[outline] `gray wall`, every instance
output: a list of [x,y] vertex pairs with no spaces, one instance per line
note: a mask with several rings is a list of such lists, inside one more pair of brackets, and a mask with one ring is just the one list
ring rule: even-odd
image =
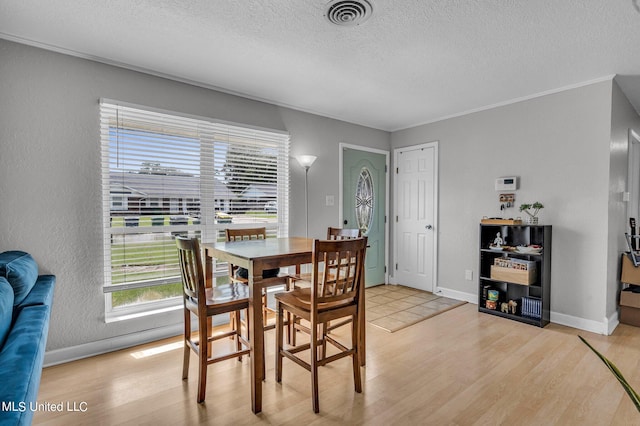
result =
[[[337,160],[340,141],[387,150],[391,141],[389,133],[346,123],[86,60],[0,40],[0,231],[0,251],[20,249],[31,253],[39,263],[42,273],[54,273],[58,278],[47,347],[50,351],[161,328],[178,330],[182,320],[179,311],[150,317],[105,324],[104,314],[101,212],[101,168],[99,130],[99,99],[103,97],[158,108],[291,132],[291,154],[313,154],[319,157],[309,173],[310,193],[310,235],[324,235],[327,225],[336,225],[339,216],[338,207],[324,207],[325,194],[339,194]],[[291,162],[291,235],[304,235],[304,173],[296,161]],[[112,340],[97,346],[108,350]]]
[[[308,172],[309,198],[309,237],[324,238],[328,226],[339,226],[339,193],[339,144],[344,143],[369,147],[389,151],[390,137],[389,133],[350,124],[297,111],[282,109],[282,117],[287,129],[291,134],[293,158],[299,154],[312,154],[318,157]],[[294,159],[291,168],[291,177],[292,193],[299,195],[293,202],[291,210],[292,229],[297,230],[296,235],[305,235],[304,206],[304,172]],[[334,206],[326,206],[326,195],[334,195]]]
[[[321,237],[339,218],[338,204],[325,206],[325,195],[339,195],[339,142],[386,150],[439,140],[439,287],[476,297],[478,223],[481,217],[501,215],[493,179],[508,175],[520,176],[521,184],[516,194],[516,204],[538,200],[546,204],[540,222],[553,225],[552,298],[552,321],[606,333],[615,315],[619,253],[624,247],[621,237],[627,216],[620,194],[626,187],[626,131],[632,126],[640,133],[640,119],[615,83],[608,81],[405,130],[389,133],[61,54],[0,40],[0,231],[0,251],[18,249],[33,253],[43,272],[58,275],[48,346],[49,351],[103,342],[100,346],[104,351],[118,338],[158,330],[180,329],[180,312],[106,324],[103,317],[100,155],[98,101],[102,97],[163,109],[287,131],[292,135],[291,155],[312,154],[319,157],[309,172],[309,236]],[[291,235],[304,235],[304,171],[291,159]],[[474,270],[474,281],[464,281],[464,269]],[[521,215],[515,208],[507,216]]]
[[[393,133],[392,149],[439,140],[439,286],[459,292],[477,295],[477,281],[464,281],[464,269],[472,269],[476,278],[478,271],[478,223],[483,216],[503,216],[499,209],[498,194],[494,189],[495,177],[516,175],[520,177],[520,188],[516,193],[516,205],[539,201],[546,205],[540,216],[541,224],[553,224],[552,277],[551,307],[553,320],[587,329],[601,328],[606,316],[607,284],[609,279],[608,236],[611,112],[611,80]],[[507,217],[521,216],[516,208],[506,212]]]

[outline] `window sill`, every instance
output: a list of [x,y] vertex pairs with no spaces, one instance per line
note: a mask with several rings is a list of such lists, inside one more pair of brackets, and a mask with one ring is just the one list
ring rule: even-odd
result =
[[182,309],[183,305],[181,303],[171,306],[163,307],[159,307],[155,309],[150,309],[142,311],[133,312],[129,311],[107,313],[105,317],[105,323],[109,323],[123,321],[140,318],[153,315],[160,314],[177,310]]
[[[152,309],[133,311],[123,311],[107,314],[105,319],[105,323],[112,323],[142,318],[183,309],[183,304],[181,298],[179,303],[175,305],[159,307]],[[222,314],[213,316],[213,325],[217,326],[230,323],[230,318],[228,314]],[[197,325],[194,325],[195,329],[197,329]]]

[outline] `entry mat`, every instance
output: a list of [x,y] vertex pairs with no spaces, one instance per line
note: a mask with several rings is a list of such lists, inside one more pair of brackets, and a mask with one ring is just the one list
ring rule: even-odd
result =
[[365,295],[366,317],[367,321],[376,326],[389,332],[394,332],[464,304],[468,302],[435,295],[432,293],[399,285],[380,285],[373,287],[367,288]]

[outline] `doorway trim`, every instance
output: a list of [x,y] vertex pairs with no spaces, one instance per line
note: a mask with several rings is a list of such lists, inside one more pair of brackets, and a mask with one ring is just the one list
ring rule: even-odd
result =
[[627,218],[633,217],[636,218],[640,210],[640,174],[636,171],[640,170],[640,136],[632,129],[628,129],[628,160],[627,183],[627,191],[629,194],[629,199],[627,205]]
[[339,198],[338,206],[339,212],[339,223],[343,224],[343,195],[344,191],[343,160],[343,153],[344,149],[349,149],[373,153],[380,154],[385,156],[385,227],[384,233],[385,241],[384,255],[385,261],[384,285],[389,283],[389,219],[389,188],[390,184],[389,177],[389,160],[390,153],[389,151],[341,142],[339,145]]
[[[432,285],[431,292],[435,294],[440,292],[438,280],[438,266],[439,214],[438,216],[439,209],[438,205],[439,195],[439,165],[438,140],[426,143],[402,147],[394,149],[393,153],[394,161],[394,170],[399,169],[398,160],[400,152],[429,148],[434,148],[434,184],[434,210],[433,227],[434,231],[433,246],[433,255]],[[397,222],[394,219],[394,263],[398,257]],[[398,206],[398,180],[394,178],[394,206]],[[391,281],[395,284],[398,284],[394,274]]]

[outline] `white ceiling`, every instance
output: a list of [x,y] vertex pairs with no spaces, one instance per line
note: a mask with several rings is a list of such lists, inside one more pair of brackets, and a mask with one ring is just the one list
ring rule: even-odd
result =
[[640,0],[373,0],[373,15],[362,26],[340,27],[329,23],[323,16],[328,0],[0,0],[0,37],[128,67],[375,128],[392,131],[619,75],[617,80],[636,108],[640,110]]

